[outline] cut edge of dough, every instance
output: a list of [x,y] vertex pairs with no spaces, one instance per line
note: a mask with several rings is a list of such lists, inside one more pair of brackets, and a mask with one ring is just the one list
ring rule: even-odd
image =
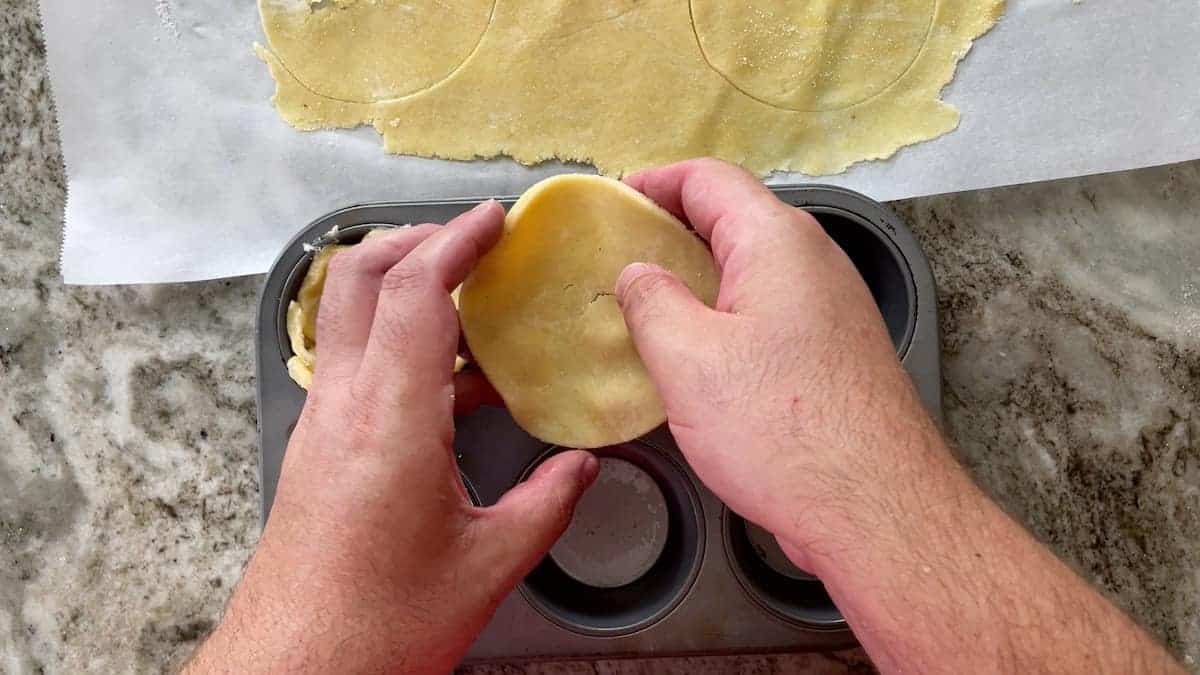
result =
[[[618,152],[611,147],[552,137],[552,142],[532,144],[496,134],[468,138],[431,136],[429,128],[410,125],[413,102],[453,82],[475,62],[487,62],[481,43],[453,75],[423,93],[372,103],[352,103],[324,97],[309,90],[291,74],[270,47],[255,43],[255,52],[266,64],[277,86],[271,99],[282,119],[300,131],[371,126],[381,135],[383,148],[388,153],[460,161],[507,157],[526,166],[552,159],[592,164],[603,174],[621,176],[648,167],[700,156],[714,156],[743,166],[760,177],[782,172],[796,172],[813,177],[840,174],[858,163],[888,160],[903,148],[936,139],[957,129],[962,115],[957,106],[942,99],[945,87],[954,79],[961,60],[974,48],[974,43],[993,28],[1004,14],[1007,0],[937,0],[932,36],[909,69],[883,91],[852,109],[883,100],[890,106],[909,111],[911,119],[903,134],[881,135],[860,120],[875,119],[874,114],[858,114],[859,123],[825,119],[825,113],[797,113],[805,117],[788,125],[813,129],[813,135],[793,138],[787,152],[765,151],[761,143],[741,143],[736,136],[713,133],[713,139],[648,153]],[[896,96],[888,93],[918,72],[925,75],[917,85]],[[929,66],[922,63],[935,55],[945,61]],[[848,125],[850,134],[829,134]],[[966,1],[968,12],[953,13]],[[436,109],[436,102],[416,110]],[[698,42],[695,48],[704,57]],[[695,40],[695,30],[687,33]]]
[[508,211],[505,221],[505,232],[511,231],[520,217],[541,195],[577,184],[588,184],[612,186],[635,201],[642,208],[660,217],[673,222],[686,232],[695,236],[695,232],[677,217],[639,191],[620,180],[602,175],[569,173],[556,175],[539,181],[524,192]]

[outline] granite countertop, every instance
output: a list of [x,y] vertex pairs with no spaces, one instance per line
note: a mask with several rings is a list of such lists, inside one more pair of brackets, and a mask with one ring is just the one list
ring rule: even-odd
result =
[[[179,286],[86,288],[63,287],[56,268],[65,185],[34,0],[12,0],[0,14],[0,673],[161,671],[179,664],[213,625],[256,540],[258,519],[253,362],[253,320],[259,277]],[[1015,516],[1169,645],[1195,670],[1200,653],[1200,179],[1200,162],[1110,175],[908,201],[895,205],[927,247],[940,287],[947,431],[976,477]],[[832,654],[582,663],[487,669],[474,672],[603,673],[789,672],[841,673],[871,670],[860,651]]]

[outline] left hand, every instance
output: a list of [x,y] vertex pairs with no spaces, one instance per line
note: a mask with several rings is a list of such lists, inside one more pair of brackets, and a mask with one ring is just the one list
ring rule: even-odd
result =
[[318,319],[319,356],[313,385],[287,451],[271,517],[221,624],[194,658],[187,672],[446,672],[460,660],[501,601],[537,563],[568,525],[576,502],[598,473],[597,460],[585,451],[557,454],[490,509],[471,505],[460,479],[452,447],[455,400],[479,397],[479,373],[451,374],[459,341],[458,319],[450,294],[500,235],[505,211],[490,201],[442,226],[421,225],[374,238],[337,255],[331,264]]

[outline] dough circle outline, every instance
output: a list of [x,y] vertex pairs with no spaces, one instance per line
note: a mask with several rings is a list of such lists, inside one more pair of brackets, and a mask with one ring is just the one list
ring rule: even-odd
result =
[[272,0],[259,0],[260,15],[264,20],[263,30],[271,51],[281,67],[305,90],[315,96],[336,102],[361,105],[371,105],[413,97],[430,91],[454,77],[478,52],[486,36],[490,31],[495,21],[497,6],[500,0],[491,0],[488,10],[487,19],[474,43],[464,57],[446,73],[438,79],[410,90],[371,100],[360,100],[337,97],[320,91],[299,75],[294,68],[290,65],[280,49],[272,42],[270,32],[266,30],[265,19],[266,15],[262,7]]
[[[753,100],[776,109],[807,113],[817,113],[834,112],[851,109],[879,97],[907,75],[926,50],[941,4],[941,0],[930,0],[929,11],[929,19],[926,29],[911,58],[895,77],[867,95],[853,102],[837,107],[827,107],[805,108],[788,105],[756,93],[749,87],[740,83],[715,63],[706,48],[696,21],[696,6],[698,1],[712,2],[715,0],[688,0],[689,19],[696,44],[700,54],[706,65],[732,87]],[[790,0],[794,2],[804,2],[807,0]]]

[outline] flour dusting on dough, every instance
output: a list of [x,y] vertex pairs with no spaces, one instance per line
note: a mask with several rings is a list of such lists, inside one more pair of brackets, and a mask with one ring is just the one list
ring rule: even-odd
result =
[[388,152],[461,160],[507,156],[529,165],[552,159],[593,163],[602,173],[616,175],[695,156],[717,156],[762,174],[782,170],[819,175],[838,173],[859,161],[888,158],[902,147],[935,138],[957,128],[960,113],[938,97],[974,40],[989,30],[1003,13],[1004,0],[783,0],[622,0],[600,4],[575,0],[528,0],[524,2],[413,0],[329,0],[315,4],[301,0],[259,0],[270,49],[258,49],[277,83],[274,103],[285,121],[302,130],[375,126]]

